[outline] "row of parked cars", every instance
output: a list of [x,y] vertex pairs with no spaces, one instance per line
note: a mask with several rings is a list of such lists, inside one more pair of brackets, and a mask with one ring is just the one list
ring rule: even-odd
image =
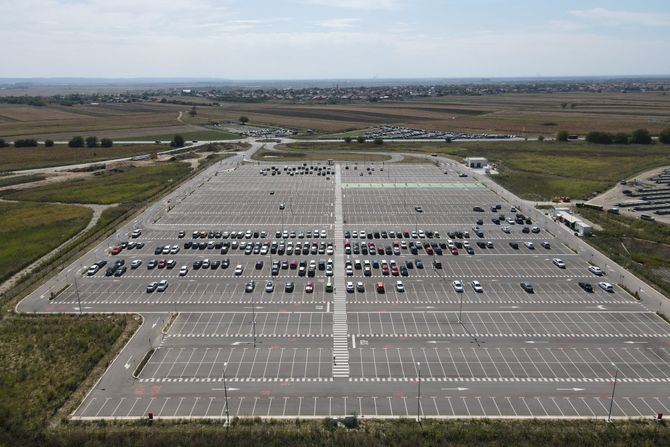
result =
[[[267,238],[270,234],[265,231],[250,230],[242,231],[201,230],[192,232],[192,239],[250,239]],[[327,230],[314,229],[312,230],[279,230],[275,231],[275,238],[297,238],[301,239],[306,238],[310,239],[327,238]],[[178,238],[184,238],[187,233],[183,230],[178,231]]]

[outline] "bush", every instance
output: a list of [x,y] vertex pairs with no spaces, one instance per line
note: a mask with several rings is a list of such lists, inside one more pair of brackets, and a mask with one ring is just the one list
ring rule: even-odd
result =
[[659,135],[659,142],[663,143],[664,144],[670,144],[670,128],[665,128]]
[[92,148],[97,147],[98,143],[98,140],[96,136],[90,136],[86,138],[86,145],[88,148]]
[[183,147],[184,145],[184,137],[178,134],[174,136],[172,142],[169,144],[173,147],[176,148]]
[[632,134],[630,140],[631,144],[635,144],[648,145],[652,143],[652,139],[648,130],[646,129],[636,129]]
[[111,139],[107,138],[102,138],[100,141],[100,143],[101,147],[108,148],[113,146],[113,142]]
[[452,142],[452,138],[450,137],[446,137],[445,140],[446,143],[450,143]]
[[352,139],[350,136],[346,136],[348,137],[344,137],[344,142],[347,143],[351,143]]
[[36,139],[18,139],[14,141],[14,146],[18,148],[25,147],[37,147],[38,143]]
[[381,137],[377,137],[373,140],[374,144],[380,145],[383,144],[383,139]]
[[243,125],[245,125],[248,121],[249,123],[249,118],[246,116],[240,116],[239,118],[239,122]]
[[630,140],[630,136],[628,134],[621,132],[614,134],[614,138],[613,140],[614,144],[629,144]]
[[357,137],[357,142],[360,143],[365,143],[366,139],[364,138],[366,137],[361,136]]
[[44,143],[45,147],[53,147],[54,145],[54,141],[50,139],[46,139]]
[[0,139],[0,148],[7,147],[9,146],[5,141],[4,139]]
[[74,148],[79,148],[84,147],[85,142],[83,137],[81,136],[77,136],[73,138],[68,142],[68,146]]
[[568,140],[569,135],[568,131],[564,130],[562,130],[558,132],[556,137],[557,141],[562,142],[567,142]]
[[614,138],[612,134],[606,132],[596,131],[592,131],[587,134],[585,140],[588,142],[596,144],[603,144],[608,145],[613,143]]
[[541,136],[538,136],[538,141],[544,141],[545,137],[543,135],[539,135]]

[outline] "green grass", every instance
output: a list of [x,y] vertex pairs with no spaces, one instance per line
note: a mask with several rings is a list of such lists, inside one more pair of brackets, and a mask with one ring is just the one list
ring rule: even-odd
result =
[[179,133],[179,132],[167,134],[155,135],[147,136],[127,137],[117,140],[120,141],[171,141],[175,134],[181,134],[187,142],[191,142],[193,140],[229,140],[242,138],[239,135],[224,131],[215,130],[211,130],[207,130]]
[[670,226],[661,223],[644,221],[588,208],[578,208],[579,214],[594,223],[602,227],[602,231],[595,231],[594,236],[584,239],[601,250],[616,262],[652,283],[667,296],[670,296],[670,282],[662,275],[658,274],[655,269],[670,269]]
[[348,150],[381,150],[387,152],[411,152],[434,153],[460,158],[471,156],[481,156],[498,165],[500,174],[491,178],[521,197],[532,200],[550,200],[555,197],[568,196],[574,199],[588,199],[595,191],[604,192],[622,178],[629,178],[639,173],[659,166],[670,165],[670,146],[658,144],[648,146],[626,145],[599,145],[582,142],[561,143],[550,141],[528,141],[524,142],[494,141],[495,142],[412,143],[386,142],[381,146],[370,143],[290,143],[284,147],[302,151],[327,150],[331,151]]
[[48,439],[51,445],[60,447],[79,446],[182,446],[196,447],[217,446],[255,447],[260,446],[279,447],[330,447],[335,446],[358,447],[476,447],[480,446],[551,447],[577,446],[582,447],[664,446],[670,444],[670,431],[666,423],[658,424],[651,421],[625,421],[609,424],[604,421],[577,420],[573,421],[509,420],[457,420],[443,421],[427,420],[419,424],[410,419],[386,420],[359,420],[359,427],[355,429],[338,428],[330,430],[323,421],[290,420],[286,421],[262,421],[258,418],[254,420],[239,420],[229,429],[223,428],[221,422],[209,423],[186,422],[178,423],[155,422],[152,426],[141,423],[120,423],[114,424],[76,423],[52,433]]
[[62,145],[58,145],[51,148],[40,147],[36,148],[0,148],[0,156],[3,160],[0,164],[0,171],[14,171],[93,162],[98,162],[112,159],[129,157],[163,151],[170,148],[166,145],[160,145],[148,144],[117,144],[111,148],[72,148]]
[[129,317],[46,315],[10,315],[0,319],[0,445],[46,445],[48,419],[53,417],[104,356],[112,357],[111,348],[122,333]]
[[39,187],[17,191],[7,191],[0,193],[6,198],[14,200],[28,201],[107,204],[129,202],[138,202],[148,199],[167,186],[182,179],[191,172],[190,164],[178,162],[166,162],[154,166],[142,167],[131,167],[125,168],[119,172],[107,171],[100,175],[67,181],[59,184],[57,188],[50,186]]
[[4,280],[14,273],[52,250],[85,228],[92,216],[92,211],[87,208],[76,206],[35,203],[10,203],[0,202],[0,261],[0,280]]
[[30,175],[22,175],[7,177],[0,177],[0,187],[12,186],[13,185],[28,183],[34,182],[42,180],[46,178],[46,176],[42,174],[32,174]]

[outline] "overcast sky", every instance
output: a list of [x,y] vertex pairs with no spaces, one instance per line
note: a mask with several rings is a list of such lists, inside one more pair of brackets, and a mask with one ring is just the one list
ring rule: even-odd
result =
[[653,0],[269,0],[0,0],[3,12],[0,16],[0,77],[204,77],[235,79],[273,79],[544,76],[670,74],[670,0]]

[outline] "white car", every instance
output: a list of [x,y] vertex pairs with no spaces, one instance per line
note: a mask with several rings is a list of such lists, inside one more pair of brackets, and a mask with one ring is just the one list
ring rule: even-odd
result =
[[238,264],[235,268],[234,273],[237,277],[238,276],[242,275],[243,271],[243,266]]
[[92,265],[86,272],[88,276],[92,276],[96,274],[98,272],[99,268],[99,266],[97,265]]
[[508,226],[504,226],[501,228],[503,232],[508,233],[512,232],[511,231],[510,227]]
[[524,245],[529,249],[533,250],[534,248],[534,244],[532,242],[528,241],[523,243],[525,244]]
[[365,290],[365,288],[363,282],[358,281],[356,285],[356,288],[358,292],[364,292]]
[[333,269],[332,265],[327,265],[325,271],[325,275],[328,276],[333,276]]
[[479,281],[475,280],[471,282],[471,283],[473,290],[477,293],[483,293],[483,289]]
[[604,290],[608,292],[614,292],[613,285],[607,282],[599,282],[598,285]]
[[452,283],[452,285],[455,291],[459,293],[465,292],[461,281],[459,280],[454,280]]
[[172,254],[175,254],[179,252],[180,251],[180,247],[177,245],[173,245],[170,250],[171,255]]
[[346,284],[346,291],[349,293],[353,293],[354,291],[354,286],[353,282],[349,281],[347,281]]
[[562,259],[558,258],[553,258],[552,261],[556,266],[562,269],[566,268],[566,264],[565,263]]
[[167,280],[163,280],[159,281],[157,286],[156,289],[157,292],[162,292],[166,290],[168,286],[168,284]]
[[593,265],[592,265],[588,267],[588,270],[592,273],[597,276],[603,276],[604,273],[601,268]]
[[271,281],[267,281],[265,287],[265,291],[269,293],[273,292],[274,290],[274,283]]
[[188,272],[188,268],[187,266],[183,266],[180,268],[179,275],[182,276],[186,276]]
[[346,275],[349,276],[353,276],[353,269],[351,265],[349,265],[351,264],[347,265],[345,271],[346,269]]
[[135,269],[142,265],[142,261],[138,259],[136,259],[132,261],[130,265],[131,267],[131,269]]
[[399,292],[404,292],[405,290],[405,289],[404,285],[402,281],[398,280],[396,283],[396,290]]

